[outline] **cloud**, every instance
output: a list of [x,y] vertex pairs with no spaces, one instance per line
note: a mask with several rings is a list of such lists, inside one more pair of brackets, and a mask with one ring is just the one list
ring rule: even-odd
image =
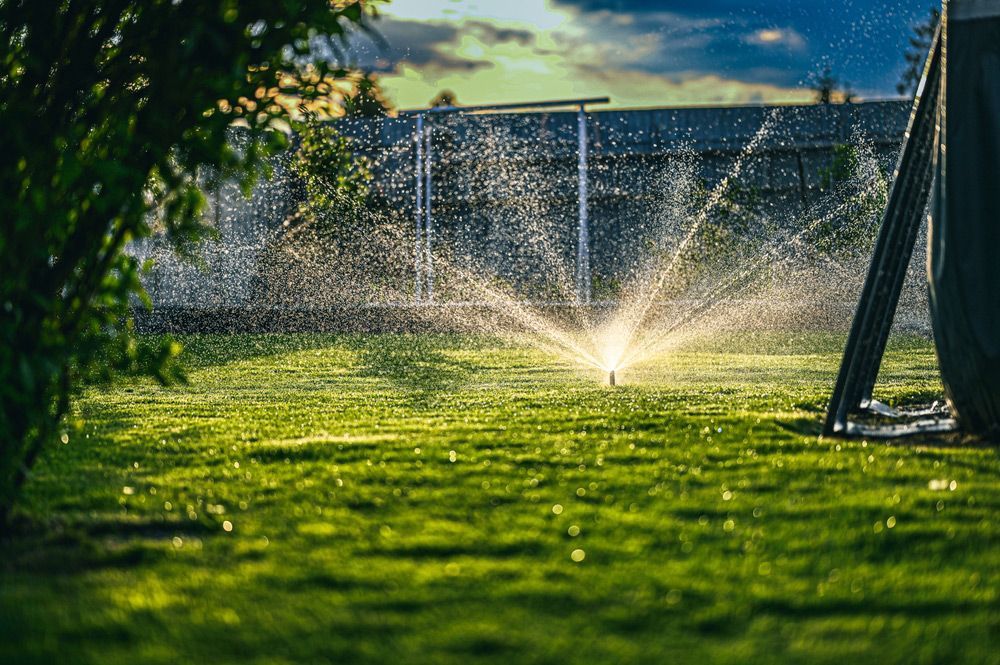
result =
[[382,13],[403,20],[426,22],[439,22],[460,23],[464,21],[482,21],[514,27],[519,27],[534,30],[549,30],[559,27],[572,19],[572,11],[548,0],[401,0],[386,6]]
[[462,34],[459,26],[441,22],[420,22],[395,20],[390,17],[384,17],[376,23],[375,28],[378,36],[374,38],[356,34],[348,50],[350,65],[370,71],[384,73],[393,71],[402,63],[439,69],[466,71],[491,66],[490,62],[484,60],[458,56],[451,52]]
[[789,28],[762,28],[744,36],[744,41],[749,44],[770,48],[777,47],[781,47],[792,50],[804,50],[806,47],[806,40],[796,30]]
[[441,88],[455,90],[464,104],[492,103],[500,101],[534,101],[606,95],[612,97],[611,107],[668,106],[770,102],[804,102],[812,98],[812,92],[806,89],[742,81],[712,74],[690,73],[676,77],[619,68],[593,67],[555,55],[527,61],[517,59],[496,61],[493,67],[480,69],[467,73],[443,70],[431,70],[404,65],[398,71],[382,78],[386,87],[404,107],[424,106]]
[[[905,44],[907,10],[900,5],[921,3],[927,0],[844,0],[843,6],[794,0],[402,0],[386,6],[377,27],[388,45],[366,43],[351,51],[357,63],[379,71],[391,96],[403,107],[421,106],[442,88],[452,88],[464,103],[485,103],[568,96],[612,95],[617,105],[733,103],[755,101],[797,101],[809,98],[804,89],[808,75],[827,59],[838,63],[837,74],[867,96],[880,87],[891,90],[895,80],[894,66],[872,64],[898,60],[897,42]],[[900,32],[895,43],[882,33]]]
[[465,24],[466,29],[476,32],[483,41],[490,44],[496,44],[506,42],[515,42],[522,46],[531,46],[535,41],[536,35],[533,31],[525,29],[509,28],[503,28],[484,21],[467,21]]

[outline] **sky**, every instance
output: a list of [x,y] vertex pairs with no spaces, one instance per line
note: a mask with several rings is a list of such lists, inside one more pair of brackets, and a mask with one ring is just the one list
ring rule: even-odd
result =
[[378,73],[389,98],[401,109],[423,107],[442,89],[452,90],[463,105],[609,96],[612,108],[810,101],[809,76],[827,66],[862,99],[891,99],[904,64],[903,57],[912,25],[926,18],[934,0],[395,0],[379,9],[381,15],[374,25],[379,39],[359,38],[350,51],[353,63]]

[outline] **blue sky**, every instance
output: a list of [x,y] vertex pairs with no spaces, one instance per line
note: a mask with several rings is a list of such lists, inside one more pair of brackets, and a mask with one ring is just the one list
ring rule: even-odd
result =
[[449,88],[466,104],[609,95],[615,106],[645,106],[809,100],[808,76],[827,65],[863,99],[893,97],[903,62],[903,54],[912,25],[925,18],[934,2],[926,0],[850,0],[822,2],[811,0],[396,0],[382,7],[376,27],[387,43],[364,42],[355,47],[355,60],[380,72],[389,96],[402,108],[422,106],[440,89]]

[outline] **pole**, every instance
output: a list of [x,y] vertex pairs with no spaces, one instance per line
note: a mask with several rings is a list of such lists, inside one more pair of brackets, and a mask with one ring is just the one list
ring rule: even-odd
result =
[[434,291],[434,277],[432,247],[432,231],[433,227],[432,206],[433,185],[432,180],[432,126],[426,126],[426,135],[425,164],[426,171],[425,184],[426,189],[425,200],[425,240],[426,244],[424,262],[426,281],[425,292],[428,300],[433,299]]
[[904,141],[895,169],[895,176],[882,217],[881,226],[849,334],[823,431],[823,435],[848,435],[860,433],[857,424],[849,421],[851,414],[864,410],[879,411],[880,405],[871,398],[917,236],[933,182],[933,156],[940,88],[940,69],[943,50],[939,32],[935,36],[913,104]]
[[588,217],[587,148],[587,122],[585,108],[581,103],[578,110],[578,198],[579,202],[578,221],[578,241],[576,263],[576,298],[577,304],[589,303],[591,299],[591,280]]
[[419,113],[416,117],[416,130],[415,134],[416,148],[416,172],[415,235],[414,253],[415,285],[414,298],[416,302],[420,302],[422,295],[423,272],[422,267],[423,262],[422,239],[423,210],[423,176],[424,166],[423,153],[424,131],[424,117]]

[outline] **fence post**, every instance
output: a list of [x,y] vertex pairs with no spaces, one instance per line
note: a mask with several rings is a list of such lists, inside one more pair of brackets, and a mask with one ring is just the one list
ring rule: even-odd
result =
[[415,271],[415,285],[414,298],[416,302],[420,302],[422,298],[423,266],[422,228],[423,224],[423,179],[424,165],[423,154],[424,132],[424,119],[423,114],[416,114],[416,129],[414,138],[416,145],[415,183],[416,187],[415,220],[414,267]]
[[426,133],[425,164],[426,171],[425,184],[425,250],[424,265],[426,277],[426,283],[425,292],[428,300],[433,299],[434,291],[434,276],[432,246],[432,231],[433,227],[432,204],[433,187],[432,176],[433,159],[432,154],[432,128],[429,124],[425,129]]
[[588,209],[587,156],[587,123],[585,107],[582,103],[578,109],[577,117],[578,123],[578,237],[576,263],[576,304],[586,304],[591,302],[591,282]]

